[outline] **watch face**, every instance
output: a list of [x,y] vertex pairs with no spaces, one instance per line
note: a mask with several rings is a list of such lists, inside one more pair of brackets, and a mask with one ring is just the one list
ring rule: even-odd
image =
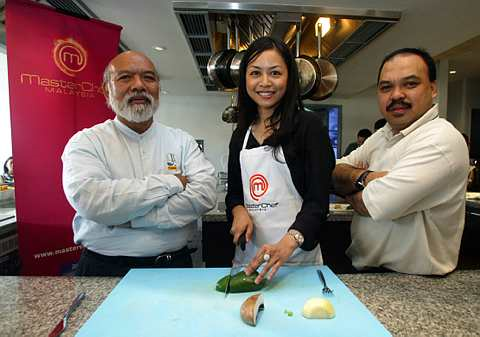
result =
[[364,189],[364,186],[362,181],[358,181],[358,179],[355,183],[355,187],[360,191]]

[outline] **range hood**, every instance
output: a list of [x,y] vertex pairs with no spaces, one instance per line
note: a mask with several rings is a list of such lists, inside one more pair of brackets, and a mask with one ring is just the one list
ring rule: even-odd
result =
[[[173,1],[173,8],[186,39],[206,89],[210,91],[224,90],[217,87],[209,78],[207,72],[207,64],[210,56],[221,50],[227,49],[227,45],[231,48],[235,48],[236,42],[234,31],[236,25],[238,33],[238,48],[242,50],[248,47],[249,42],[261,36],[275,36],[283,40],[294,50],[296,28],[299,24],[302,33],[300,54],[317,57],[317,40],[314,33],[316,20],[320,17],[330,17],[334,23],[329,33],[323,38],[321,53],[322,57],[327,59],[335,65],[339,66],[358,51],[367,45],[383,32],[400,20],[401,13],[396,11],[385,11],[347,8],[292,5],[216,2],[193,2]],[[227,44],[227,36],[231,37]]]

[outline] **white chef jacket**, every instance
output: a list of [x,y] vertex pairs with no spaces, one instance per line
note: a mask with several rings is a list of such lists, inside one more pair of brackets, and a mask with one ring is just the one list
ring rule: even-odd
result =
[[453,270],[457,265],[460,245],[465,219],[465,197],[468,169],[468,150],[462,135],[446,120],[438,117],[438,106],[434,105],[428,112],[407,128],[394,135],[388,123],[366,140],[364,144],[349,155],[338,160],[337,164],[344,163],[356,166],[361,163],[374,171],[388,171],[387,176],[371,181],[362,193],[364,203],[371,217],[366,217],[355,214],[351,226],[352,242],[346,253],[352,258],[352,264],[358,269],[382,266],[400,272],[415,274],[444,274]]
[[[83,130],[74,135],[69,141],[62,156],[63,164],[63,188],[68,201],[77,212],[73,220],[74,241],[97,253],[113,256],[154,256],[164,252],[177,250],[186,245],[188,240],[193,233],[195,220],[216,205],[214,168],[199,149],[195,140],[185,132],[154,122],[146,132],[139,134],[127,127],[116,118]],[[189,178],[185,191],[178,178],[173,175],[179,173]]]

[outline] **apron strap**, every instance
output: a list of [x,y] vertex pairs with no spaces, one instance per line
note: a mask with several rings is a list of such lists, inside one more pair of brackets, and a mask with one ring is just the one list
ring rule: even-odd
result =
[[251,126],[252,128],[251,124],[250,127],[248,129],[244,138],[242,149],[242,150],[245,149],[251,132]]

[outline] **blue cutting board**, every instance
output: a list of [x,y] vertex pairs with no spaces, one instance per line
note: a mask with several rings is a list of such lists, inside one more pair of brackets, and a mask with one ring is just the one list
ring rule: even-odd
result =
[[[233,336],[244,337],[253,336],[272,337],[285,336],[320,337],[367,336],[371,337],[392,336],[383,326],[334,274],[327,266],[321,266],[328,284],[334,291],[334,296],[327,296],[336,309],[336,318],[327,320],[305,319],[301,313],[305,301],[312,297],[322,297],[322,285],[315,271],[320,267],[311,266],[307,267],[282,267],[276,276],[262,291],[264,297],[265,309],[260,315],[256,327],[247,326],[240,318],[240,307],[244,300],[254,293],[229,294],[226,299],[223,293],[215,291],[216,281],[230,272],[227,268],[161,269],[132,269],[119,283],[79,331],[76,336],[103,337],[147,337],[162,336],[175,337],[179,336],[190,337],[213,336],[228,337]],[[294,316],[288,316],[284,310],[292,311]]]

